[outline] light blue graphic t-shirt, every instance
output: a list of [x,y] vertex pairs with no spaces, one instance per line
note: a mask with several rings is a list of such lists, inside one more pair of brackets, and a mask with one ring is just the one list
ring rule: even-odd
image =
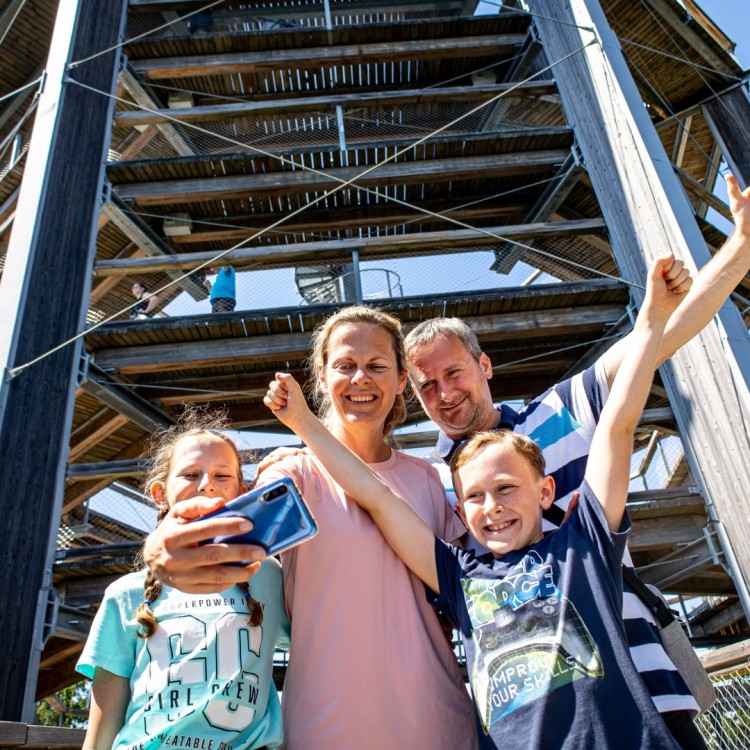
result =
[[280,705],[273,679],[273,658],[275,647],[288,648],[290,627],[283,604],[281,568],[276,559],[267,559],[250,582],[250,591],[264,608],[263,624],[254,628],[247,623],[248,611],[238,586],[217,594],[188,595],[166,586],[158,599],[151,607],[158,621],[158,629],[149,639],[140,638],[134,615],[143,600],[144,571],[127,575],[109,586],[76,669],[88,677],[93,677],[96,666],[130,680],[131,696],[125,722],[112,747],[131,750],[164,747],[184,747],[223,750],[279,746],[283,738]]

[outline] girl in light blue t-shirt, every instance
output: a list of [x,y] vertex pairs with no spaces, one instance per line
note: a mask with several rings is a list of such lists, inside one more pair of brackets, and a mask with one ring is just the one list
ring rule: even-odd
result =
[[[89,725],[83,749],[114,748],[142,749],[169,746],[227,749],[276,747],[283,741],[280,705],[273,679],[273,657],[276,647],[288,648],[290,627],[284,608],[280,565],[274,558],[264,560],[250,583],[239,584],[217,594],[187,594],[158,582],[147,569],[124,576],[107,588],[77,668],[93,680]],[[241,458],[233,442],[217,431],[224,426],[215,417],[211,423],[197,412],[189,412],[182,424],[165,432],[153,460],[146,488],[159,510],[158,524],[176,502],[199,496],[229,501],[246,490],[241,471]]]

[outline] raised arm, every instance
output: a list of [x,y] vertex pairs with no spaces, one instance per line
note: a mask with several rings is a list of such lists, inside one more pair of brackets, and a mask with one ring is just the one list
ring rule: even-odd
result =
[[278,372],[263,402],[274,412],[277,418],[295,432],[321,462],[334,480],[353,499],[369,513],[385,538],[403,562],[425,583],[435,592],[439,592],[434,548],[435,540],[434,534],[405,501],[397,495],[356,455],[334,437],[308,408],[300,387],[291,375]]
[[656,260],[649,269],[645,299],[636,321],[633,332],[629,335],[630,345],[623,358],[594,434],[586,469],[586,479],[601,503],[611,531],[617,531],[620,527],[627,498],[633,437],[638,419],[645,405],[659,354],[662,337],[671,315],[677,308],[690,285],[689,278],[681,284],[678,291],[672,290],[666,276],[672,257]]
[[[688,299],[669,320],[659,347],[656,366],[660,365],[675,353],[679,348],[696,335],[712,320],[731,293],[750,270],[750,188],[741,191],[735,178],[731,175],[727,177],[729,203],[735,225],[734,231],[725,244],[698,273]],[[626,353],[632,346],[633,332],[612,346],[602,357],[610,387]],[[674,261],[667,271],[667,279],[677,288],[687,275],[680,261]]]

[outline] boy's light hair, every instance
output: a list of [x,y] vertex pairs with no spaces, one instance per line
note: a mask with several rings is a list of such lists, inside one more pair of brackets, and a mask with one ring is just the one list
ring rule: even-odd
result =
[[516,433],[511,430],[503,429],[476,433],[455,451],[450,462],[450,469],[452,474],[482,453],[488,446],[497,444],[508,448],[524,458],[532,470],[540,479],[546,475],[544,456],[541,449],[532,439],[525,435]]
[[408,359],[413,351],[431,343],[440,336],[459,340],[474,359],[478,362],[483,351],[475,334],[465,322],[459,318],[435,318],[424,321],[411,330],[404,340],[405,351]]

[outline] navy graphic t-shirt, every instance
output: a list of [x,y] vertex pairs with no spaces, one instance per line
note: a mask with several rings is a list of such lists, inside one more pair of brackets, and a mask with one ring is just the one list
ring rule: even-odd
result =
[[584,750],[651,748],[661,750],[677,747],[654,705],[630,657],[623,629],[621,563],[630,522],[626,515],[620,533],[610,533],[601,508],[588,484],[584,482],[578,507],[566,524],[536,544],[497,559],[488,554],[480,557],[436,539],[436,559],[441,594],[434,601],[456,624],[463,635],[481,748],[557,749]]

